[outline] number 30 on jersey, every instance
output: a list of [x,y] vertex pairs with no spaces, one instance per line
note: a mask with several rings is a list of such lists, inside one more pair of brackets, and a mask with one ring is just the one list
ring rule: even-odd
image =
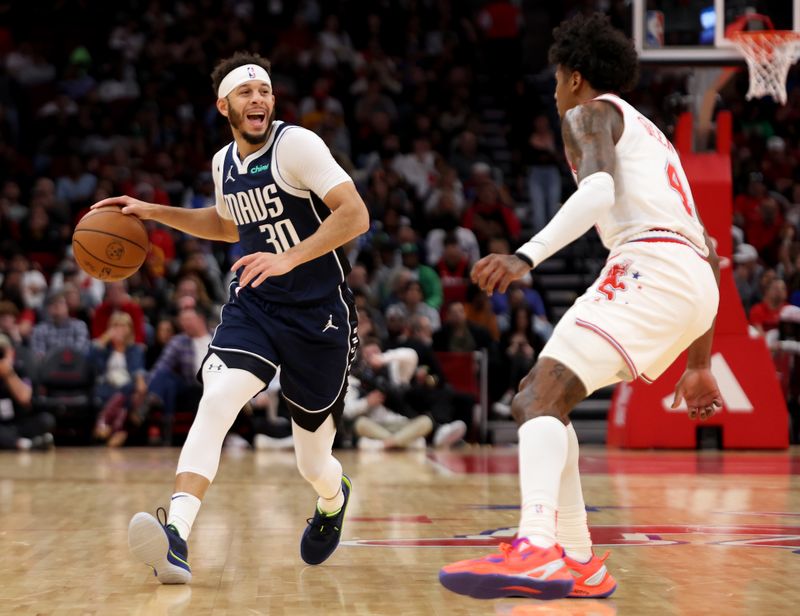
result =
[[300,243],[299,237],[290,219],[284,219],[273,223],[267,223],[259,225],[259,231],[264,234],[266,243],[274,248],[277,255]]

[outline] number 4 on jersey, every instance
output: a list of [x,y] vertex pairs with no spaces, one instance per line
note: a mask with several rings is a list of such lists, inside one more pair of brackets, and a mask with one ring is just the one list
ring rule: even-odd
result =
[[686,191],[683,186],[681,179],[674,165],[670,162],[668,162],[666,169],[667,178],[671,188],[677,192],[686,211],[690,216],[694,216],[692,206],[689,202]]

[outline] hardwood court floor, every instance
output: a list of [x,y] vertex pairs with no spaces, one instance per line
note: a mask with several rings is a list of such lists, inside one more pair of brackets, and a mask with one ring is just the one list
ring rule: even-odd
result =
[[121,614],[421,615],[663,615],[757,615],[797,613],[800,592],[800,453],[734,453],[622,452],[586,447],[583,451],[584,484],[594,540],[612,550],[609,564],[620,585],[611,599],[594,601],[564,600],[546,603],[522,599],[479,601],[453,595],[438,584],[437,571],[444,562],[485,554],[512,534],[517,521],[518,494],[515,449],[471,449],[447,454],[341,452],[339,456],[355,485],[344,533],[345,542],[328,562],[318,567],[303,566],[297,543],[315,499],[297,473],[292,453],[225,452],[217,481],[209,493],[189,543],[194,580],[190,587],[160,587],[146,567],[130,560],[125,531],[131,514],[167,503],[178,449],[61,449],[44,455],[0,453],[0,614]]

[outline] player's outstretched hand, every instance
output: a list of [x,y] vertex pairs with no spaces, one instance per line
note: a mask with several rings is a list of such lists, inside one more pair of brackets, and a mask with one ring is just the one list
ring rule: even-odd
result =
[[501,293],[505,292],[512,281],[519,279],[529,272],[531,268],[526,262],[514,255],[491,254],[479,260],[473,268],[471,276],[473,282],[490,295],[496,290]]
[[702,420],[710,418],[718,408],[722,408],[722,398],[715,378],[709,369],[687,369],[676,385],[675,396],[671,408],[676,410],[683,399],[687,403],[689,419],[694,419],[698,417]]
[[282,275],[292,270],[294,266],[287,253],[277,254],[262,252],[257,252],[242,257],[235,262],[231,268],[234,272],[240,268],[244,267],[239,280],[239,285],[244,287],[252,281],[252,287],[257,287],[269,277]]
[[134,215],[142,219],[150,219],[152,210],[158,206],[125,195],[121,196],[110,197],[102,200],[92,205],[90,209],[93,210],[114,205],[121,207],[122,214]]

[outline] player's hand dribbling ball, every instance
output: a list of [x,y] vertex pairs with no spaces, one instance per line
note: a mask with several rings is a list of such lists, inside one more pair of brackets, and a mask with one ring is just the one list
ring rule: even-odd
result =
[[137,271],[145,261],[149,248],[148,234],[142,221],[136,216],[123,214],[120,207],[113,205],[91,210],[79,221],[73,233],[72,244],[74,256],[79,266],[91,276],[105,282],[117,281],[127,278]]

